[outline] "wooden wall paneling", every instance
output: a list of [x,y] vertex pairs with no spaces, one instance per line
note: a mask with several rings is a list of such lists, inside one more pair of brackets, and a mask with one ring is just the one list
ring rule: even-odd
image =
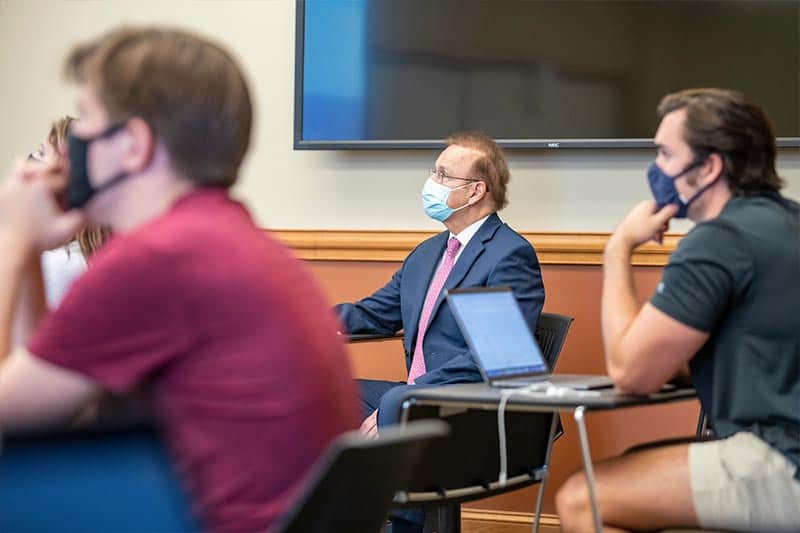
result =
[[[533,523],[533,512],[526,513],[503,511],[490,511],[471,509],[462,509],[462,532],[467,533],[530,533]],[[540,533],[559,533],[561,530],[559,516],[543,514],[540,523]]]
[[[322,260],[392,261],[402,261],[417,244],[432,236],[436,232],[409,231],[328,230],[273,230],[273,234],[295,251],[298,257],[308,260]],[[527,232],[522,234],[531,242],[543,264],[601,264],[603,248],[608,238],[608,233]],[[667,235],[663,246],[649,243],[639,248],[633,258],[633,265],[663,265],[682,235]]]

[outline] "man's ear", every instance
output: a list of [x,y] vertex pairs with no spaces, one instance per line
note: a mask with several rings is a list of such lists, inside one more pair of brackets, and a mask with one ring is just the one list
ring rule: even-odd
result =
[[474,188],[472,188],[468,202],[472,205],[476,204],[481,201],[488,191],[486,182],[482,181],[476,181],[478,182],[473,182]]
[[710,183],[720,177],[724,169],[724,163],[720,154],[716,152],[712,152],[708,157],[704,166],[705,174],[703,182],[703,185]]
[[147,123],[141,118],[135,117],[127,121],[126,126],[126,131],[130,140],[128,145],[125,150],[122,160],[123,168],[128,172],[140,172],[149,166],[153,157],[156,145],[156,139],[153,131]]

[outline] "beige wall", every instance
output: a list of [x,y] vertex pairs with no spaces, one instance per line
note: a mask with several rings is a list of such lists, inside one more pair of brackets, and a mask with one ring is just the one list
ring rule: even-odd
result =
[[[223,42],[239,57],[250,79],[257,110],[256,129],[238,190],[263,225],[275,228],[333,229],[434,229],[438,226],[424,217],[419,206],[418,192],[435,155],[432,151],[391,151],[369,152],[337,151],[316,152],[292,151],[294,75],[294,2],[290,0],[160,0],[0,0],[0,168],[7,168],[13,156],[30,150],[39,142],[50,120],[73,110],[71,89],[59,77],[61,61],[71,44],[93,36],[117,24],[162,22],[194,28]],[[609,231],[632,203],[648,195],[643,172],[652,155],[649,151],[585,150],[577,151],[516,151],[509,154],[512,169],[511,202],[503,217],[523,231]],[[800,149],[780,151],[779,172],[790,181],[788,195],[800,198]],[[675,225],[672,230],[685,230],[687,225]]]

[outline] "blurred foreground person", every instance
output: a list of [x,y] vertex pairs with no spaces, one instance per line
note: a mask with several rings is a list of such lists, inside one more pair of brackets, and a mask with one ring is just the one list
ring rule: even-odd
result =
[[[4,431],[53,424],[66,420],[102,390],[123,393],[141,385],[151,392],[152,407],[171,451],[177,471],[206,529],[217,531],[263,531],[281,511],[296,484],[331,439],[358,424],[356,396],[343,345],[336,335],[337,325],[313,279],[291,253],[255,226],[246,209],[228,196],[249,143],[252,111],[247,85],[232,57],[216,44],[181,30],[148,27],[118,29],[71,51],[65,70],[78,85],[78,119],[70,127],[68,180],[64,165],[17,164],[0,190],[0,239],[5,255],[0,276],[0,353],[4,354],[0,369],[0,424]],[[40,251],[57,246],[88,222],[109,226],[116,236],[94,257],[91,268],[73,284],[56,311],[38,320],[26,345],[9,352],[9,325],[19,282],[35,267]],[[57,191],[59,181],[67,183],[64,192]],[[61,197],[69,210],[64,212],[57,199]]]

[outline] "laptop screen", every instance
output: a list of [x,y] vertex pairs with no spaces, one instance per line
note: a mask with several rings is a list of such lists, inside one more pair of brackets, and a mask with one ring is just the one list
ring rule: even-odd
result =
[[548,368],[533,335],[524,319],[515,297],[510,289],[484,288],[450,291],[447,296],[450,307],[473,355],[489,380],[548,372]]

